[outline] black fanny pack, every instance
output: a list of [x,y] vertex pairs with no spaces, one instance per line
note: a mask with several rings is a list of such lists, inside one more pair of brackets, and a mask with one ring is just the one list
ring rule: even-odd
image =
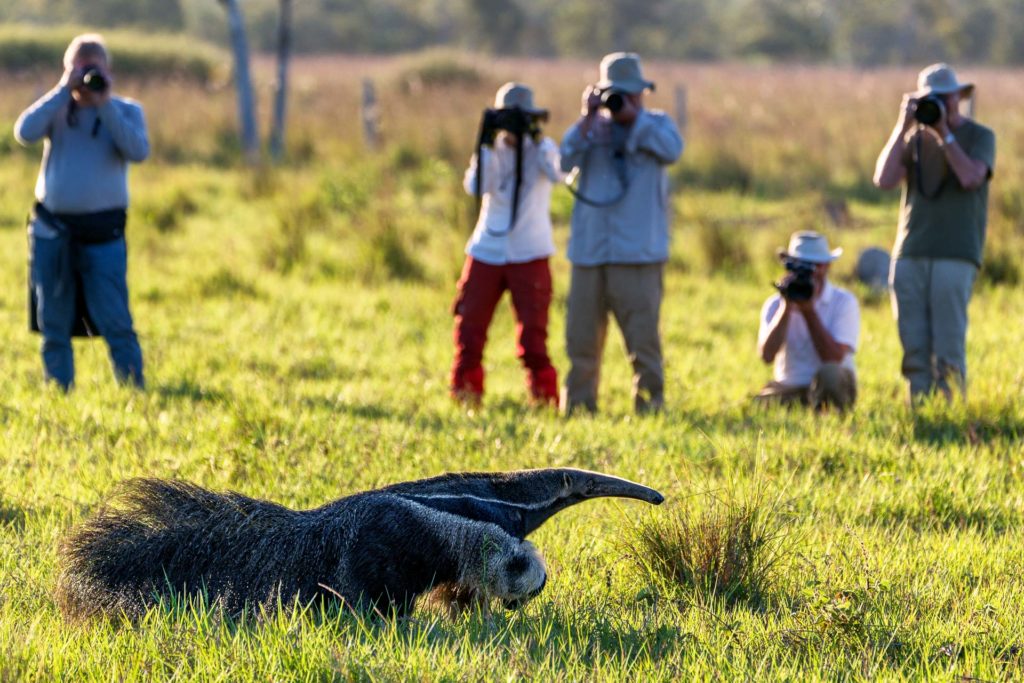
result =
[[67,231],[71,240],[81,244],[96,244],[108,242],[122,238],[125,233],[127,218],[126,209],[114,209],[98,212],[78,214],[54,213],[38,202],[33,206],[33,215],[58,231]]

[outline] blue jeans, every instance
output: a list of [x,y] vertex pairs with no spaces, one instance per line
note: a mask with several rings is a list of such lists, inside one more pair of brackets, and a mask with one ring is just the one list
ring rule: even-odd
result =
[[80,280],[88,313],[108,345],[117,381],[133,384],[141,388],[144,384],[142,352],[134,329],[128,303],[126,242],[123,238],[99,244],[77,244],[62,236],[49,239],[35,237],[31,238],[32,258],[31,278],[37,301],[37,317],[42,336],[42,355],[46,376],[68,391],[74,382],[74,363],[71,340],[75,317],[76,295]]

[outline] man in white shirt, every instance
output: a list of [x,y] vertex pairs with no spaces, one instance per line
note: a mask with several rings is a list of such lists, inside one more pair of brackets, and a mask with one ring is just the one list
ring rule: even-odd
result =
[[813,231],[803,231],[792,234],[788,249],[778,254],[790,273],[777,286],[781,292],[769,298],[762,307],[757,349],[764,363],[774,363],[773,378],[756,397],[755,401],[789,404],[797,402],[819,409],[828,404],[845,411],[855,403],[857,391],[856,375],[853,357],[858,344],[860,323],[859,306],[854,294],[830,283],[827,276],[831,263],[842,254],[841,247],[830,251],[826,237]]
[[[508,82],[497,91],[494,109],[504,114],[514,110],[533,118],[536,127],[519,141],[512,132],[499,132],[492,143],[481,145],[479,159],[475,155],[465,175],[464,186],[468,193],[477,194],[477,177],[480,181],[481,210],[476,227],[466,246],[466,258],[454,306],[455,322],[455,355],[450,380],[451,395],[457,400],[478,403],[484,394],[483,352],[492,315],[505,290],[509,290],[517,322],[517,355],[527,370],[527,385],[532,401],[558,406],[558,380],[546,348],[548,317],[553,288],[548,258],[555,252],[549,208],[553,184],[562,180],[558,147],[551,138],[541,136],[537,124],[547,113],[534,106],[532,91],[524,85]],[[517,175],[517,146],[521,142],[520,171]],[[518,175],[518,203],[516,188]]]

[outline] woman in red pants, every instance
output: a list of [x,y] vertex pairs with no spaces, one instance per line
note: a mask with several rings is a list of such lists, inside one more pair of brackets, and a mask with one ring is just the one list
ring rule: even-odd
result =
[[514,128],[520,114],[533,124],[522,137],[518,200],[513,211],[517,180],[517,149],[519,136],[504,129],[472,159],[464,180],[465,191],[476,195],[478,173],[476,164],[481,163],[481,210],[475,230],[466,247],[466,258],[455,303],[455,356],[451,374],[451,394],[458,400],[479,403],[484,393],[483,353],[489,325],[498,302],[507,288],[517,320],[517,354],[527,370],[527,385],[533,402],[558,406],[558,379],[546,348],[548,313],[553,291],[548,258],[555,252],[549,208],[552,185],[562,179],[557,144],[540,134],[539,123],[547,114],[534,106],[532,90],[520,84],[507,83],[498,90],[494,104],[500,115],[517,109],[519,113],[502,120],[498,127]]

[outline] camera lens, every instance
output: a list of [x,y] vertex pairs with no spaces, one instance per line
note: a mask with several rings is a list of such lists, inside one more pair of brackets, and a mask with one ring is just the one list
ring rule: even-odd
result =
[[88,90],[95,92],[103,92],[107,87],[107,81],[98,69],[92,68],[85,72],[83,76],[83,83]]
[[918,100],[914,112],[914,117],[916,121],[925,125],[933,125],[941,119],[943,111],[943,104],[936,96],[929,96]]
[[621,93],[613,91],[605,91],[601,97],[602,105],[614,114],[622,110],[625,103],[624,97]]

